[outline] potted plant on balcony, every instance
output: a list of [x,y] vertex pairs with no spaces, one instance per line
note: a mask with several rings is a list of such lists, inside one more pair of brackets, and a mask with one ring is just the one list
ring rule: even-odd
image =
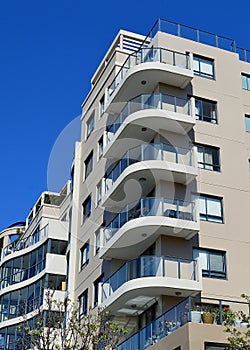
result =
[[214,316],[215,317],[211,307],[209,306],[204,306],[202,309],[202,314],[201,316],[203,323],[209,324],[213,324],[214,320]]
[[202,322],[201,321],[201,310],[200,305],[193,305],[191,308],[191,322],[198,323]]

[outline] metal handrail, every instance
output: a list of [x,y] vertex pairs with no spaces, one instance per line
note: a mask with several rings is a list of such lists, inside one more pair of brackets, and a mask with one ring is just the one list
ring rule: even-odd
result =
[[[159,18],[150,30],[143,43],[142,42],[142,47],[148,45],[148,41],[151,40],[158,31],[165,32],[172,35],[198,42],[204,44],[222,49],[228,51],[238,53],[240,60],[245,61],[250,63],[250,50],[237,46],[236,40],[228,37],[216,34],[203,30],[198,29],[190,26],[167,20]],[[207,37],[207,40],[203,39]],[[224,44],[227,43],[227,45]]]
[[219,312],[218,316],[219,324],[222,324],[223,303],[227,303],[232,306],[236,304],[242,306],[243,304],[247,310],[249,307],[249,303],[245,302],[238,301],[226,299],[207,298],[199,297],[188,297],[157,318],[148,325],[143,328],[132,335],[124,341],[118,345],[117,350],[134,350],[135,348],[139,350],[144,350],[147,346],[151,345],[170,334],[177,329],[188,322],[192,322],[191,315],[192,306],[198,303],[201,305],[200,308],[201,314],[203,309],[203,304],[205,300],[215,303],[214,306]]
[[[187,166],[193,166],[192,149],[188,149],[180,147],[175,147],[170,144],[161,143],[153,144],[142,144],[138,146],[128,150],[125,154],[111,170],[107,172],[104,178],[104,192],[107,193],[119,177],[124,171],[128,167],[133,164],[144,161],[151,160],[162,160],[177,164],[183,164]],[[169,159],[166,157],[171,156]]]
[[[119,128],[125,120],[129,115],[136,112],[140,110],[149,109],[156,108],[154,109],[168,110],[188,115],[191,115],[191,107],[190,98],[186,99],[181,98],[176,96],[159,93],[157,94],[142,94],[135,97],[127,102],[118,116],[112,124],[107,127],[107,133],[111,133],[115,134]],[[111,142],[110,141],[108,136],[107,143]]]
[[[140,256],[139,258],[133,259],[128,261],[124,264],[106,280],[102,284],[102,295],[103,301],[106,299],[114,292],[125,283],[131,280],[139,278],[157,276],[167,277],[168,274],[165,266],[165,262],[169,261],[173,261],[177,263],[177,279],[185,279],[185,275],[184,278],[181,273],[181,263],[188,263],[193,265],[192,272],[190,276],[189,280],[197,280],[198,276],[196,272],[197,261],[193,260],[168,256]],[[116,283],[116,288],[114,288],[113,280],[117,277],[117,281],[119,281],[119,276],[123,276],[123,279]],[[150,261],[150,267],[146,266],[143,270],[143,263],[148,262],[146,261]],[[106,285],[109,285],[109,291],[108,295],[105,295],[105,289]],[[142,269],[140,272],[138,269],[140,266]],[[111,294],[110,287],[112,285],[112,292]],[[132,268],[136,268],[136,274],[134,269]],[[131,271],[128,270],[132,267]]]
[[[116,75],[112,82],[108,88],[108,98],[111,96],[119,84],[124,78],[129,69],[139,64],[150,62],[161,62],[166,63],[163,59],[163,53],[169,52],[172,55],[173,61],[167,63],[174,66],[178,66],[177,62],[176,57],[180,56],[185,57],[185,65],[180,65],[186,69],[190,69],[189,54],[157,47],[153,47],[149,48],[141,47],[136,51],[130,54]],[[145,49],[146,55],[142,55]],[[151,52],[154,54],[150,57]]]
[[16,242],[11,243],[5,247],[4,246],[3,253],[3,258],[17,251],[19,251],[29,247],[37,243],[46,238],[47,238],[48,234],[48,225],[46,225],[40,230],[29,235],[29,236],[21,238]]
[[161,197],[144,197],[125,206],[111,221],[107,227],[103,228],[104,234],[104,244],[106,244],[116,233],[124,224],[133,219],[136,219],[141,217],[156,216],[169,217],[169,218],[193,221],[195,220],[194,209],[195,203],[181,200],[173,199],[168,199]]

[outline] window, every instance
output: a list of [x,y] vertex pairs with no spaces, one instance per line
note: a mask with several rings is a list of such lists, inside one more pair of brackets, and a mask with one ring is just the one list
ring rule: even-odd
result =
[[199,168],[200,168],[213,171],[220,171],[220,170],[219,149],[214,147],[208,146],[197,145],[198,157],[198,164]]
[[100,116],[101,117],[104,112],[105,102],[105,93],[100,100],[99,104]]
[[250,75],[243,74],[241,75],[242,77],[242,88],[246,90],[250,90]]
[[89,262],[89,242],[85,243],[84,245],[81,249],[81,271]]
[[195,259],[200,258],[200,263],[202,270],[202,276],[204,277],[225,279],[226,277],[226,253],[222,251],[211,250],[203,249],[194,249],[193,252],[193,258]]
[[86,139],[88,138],[94,129],[94,111],[86,123]]
[[205,343],[205,350],[224,350],[228,347],[226,345],[218,344],[209,343]]
[[250,132],[250,115],[245,115],[245,122],[246,132]]
[[101,246],[101,229],[99,229],[95,234],[95,253],[96,255],[99,251]]
[[94,282],[94,307],[95,307],[101,303],[101,296],[102,288],[102,284],[104,280],[103,275],[102,275],[95,281]]
[[85,222],[85,221],[91,214],[91,196],[88,196],[86,200],[84,201],[82,205],[83,211],[83,222]]
[[214,79],[214,60],[207,58],[195,55],[193,55],[193,64],[194,74],[199,76],[207,78]]
[[81,317],[81,315],[83,316],[87,315],[88,307],[88,289],[86,289],[81,295],[79,298],[79,311]]
[[202,220],[219,223],[223,223],[222,199],[221,198],[204,195],[200,195],[199,199],[199,203],[200,219]]
[[97,205],[99,204],[102,198],[102,179],[97,185]]
[[98,160],[102,157],[103,153],[103,136],[99,139],[98,144]]
[[195,115],[197,120],[201,120],[207,122],[216,124],[217,122],[217,103],[213,101],[208,100],[199,98],[195,98]]
[[86,159],[84,163],[85,165],[85,180],[92,171],[93,167],[93,151],[91,151],[91,152]]

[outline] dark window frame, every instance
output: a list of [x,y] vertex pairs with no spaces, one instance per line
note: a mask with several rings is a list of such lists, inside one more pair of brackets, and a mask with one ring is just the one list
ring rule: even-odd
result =
[[[202,198],[206,199],[205,200],[205,205],[206,213],[200,213],[200,220],[205,221],[222,224],[224,223],[223,204],[223,198],[221,197],[213,196],[205,194],[200,194],[199,199]],[[216,201],[220,202],[221,215],[220,216],[214,215],[208,213],[208,207],[207,203],[209,199],[214,200],[218,200]]]
[[222,350],[225,350],[227,348],[227,344],[215,343],[205,342],[204,345],[204,350],[209,350],[209,347],[216,347]]
[[86,179],[93,170],[93,150],[92,150],[87,157],[84,162],[85,172],[84,180],[85,179],[86,181]]
[[[95,233],[95,255],[97,255],[100,250],[101,246],[101,228],[99,228]],[[99,246],[98,243],[98,236],[99,238]]]
[[104,282],[104,278],[103,274],[99,276],[93,283],[93,287],[94,287],[93,289],[94,293],[93,302],[93,306],[95,307],[99,305],[99,297],[98,299],[99,295],[100,285]]
[[[195,114],[196,120],[198,120],[211,123],[212,124],[218,124],[218,116],[217,101],[210,100],[203,98],[198,97],[194,97],[195,101]],[[212,107],[210,113],[205,113],[204,111],[209,108],[208,107],[209,105]],[[196,111],[200,109],[201,111],[201,113],[197,113]],[[200,106],[198,108],[198,104],[199,102]],[[214,118],[213,116],[213,112],[215,116]],[[208,114],[210,115],[205,115]]]
[[87,242],[82,246],[80,250],[81,254],[81,270],[86,266],[88,265],[89,261],[90,250],[90,246],[89,241]]
[[102,94],[104,95],[100,98],[99,103],[99,114],[100,118],[101,118],[105,110],[105,94]]
[[96,202],[97,206],[99,205],[102,199],[102,191],[103,185],[102,180],[100,181],[99,182],[96,187]]
[[79,315],[82,316],[86,316],[88,312],[88,289],[86,289],[79,297]]
[[[207,265],[208,263],[207,269],[202,269],[202,277],[211,278],[223,279],[227,279],[227,266],[226,251],[212,249],[202,248],[198,247],[193,249],[193,256],[196,251],[197,256],[200,253],[206,253],[207,255]],[[222,257],[222,265],[223,263],[222,270],[224,271],[220,271],[211,269],[211,256],[215,256],[216,255]]]
[[98,143],[98,160],[100,160],[103,155],[104,144],[103,140],[104,141],[103,135],[99,138]]
[[[199,149],[203,151],[201,152],[203,156],[203,162],[200,162],[198,158],[198,167],[202,169],[207,170],[218,172],[222,171],[221,170],[221,168],[220,163],[221,165],[220,158],[220,148],[213,146],[200,144],[196,144],[197,149],[197,153],[199,154]],[[212,163],[208,163],[205,158],[206,158],[206,151],[207,151],[210,150],[214,152],[212,155]],[[217,161],[216,163],[216,159],[217,157]]]
[[95,112],[93,112],[86,122],[86,141],[92,133],[94,129],[95,123]]
[[91,195],[89,195],[82,204],[82,213],[83,217],[82,219],[82,223],[84,223],[89,216],[90,218],[92,207]]
[[[241,73],[242,83],[242,89],[248,91],[250,91],[250,76],[249,74]],[[244,78],[246,83],[246,87],[243,86],[245,85],[244,82],[243,77]]]
[[250,133],[250,127],[249,129],[248,131],[247,124],[246,120],[249,119],[249,125],[250,123],[250,115],[246,114],[245,113],[244,119],[245,117],[245,128],[246,132]]
[[[198,55],[194,54],[193,55],[193,60],[198,62],[199,66],[199,70],[195,70],[194,68],[194,74],[201,77],[207,78],[213,80],[215,80],[215,72],[214,63],[214,59]],[[212,68],[212,74],[209,74],[203,71],[202,72],[201,65],[202,62],[211,64]]]

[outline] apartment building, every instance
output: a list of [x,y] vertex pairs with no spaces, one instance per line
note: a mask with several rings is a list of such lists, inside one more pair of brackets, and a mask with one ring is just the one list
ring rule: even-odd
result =
[[[225,306],[235,310],[247,306],[239,303],[241,292],[250,293],[250,278],[247,273],[249,254],[249,239],[248,230],[250,222],[249,209],[250,109],[250,52],[238,47],[234,40],[163,20],[158,20],[148,35],[144,36],[121,30],[107,52],[91,81],[91,89],[82,106],[82,129],[81,140],[76,146],[72,171],[73,189],[72,196],[70,238],[67,254],[68,267],[67,288],[69,295],[80,303],[80,314],[85,315],[90,308],[101,306],[109,309],[112,316],[128,329],[128,333],[118,346],[118,350],[132,350],[150,348],[157,350],[213,350],[224,349],[227,339],[222,322],[222,310]],[[201,312],[207,308],[218,309],[220,316],[209,324],[201,320]],[[194,309],[199,317],[194,319]]]
[[43,192],[32,209],[25,222],[15,223],[0,233],[1,254],[0,269],[0,349],[7,350],[22,349],[22,346],[18,345],[17,340],[20,335],[18,332],[18,326],[25,320],[33,321],[36,310],[40,307],[45,305],[47,289],[51,289],[54,291],[53,298],[63,301],[65,297],[66,283],[66,253],[68,238],[69,212],[71,193],[71,185],[69,181],[60,193]]

